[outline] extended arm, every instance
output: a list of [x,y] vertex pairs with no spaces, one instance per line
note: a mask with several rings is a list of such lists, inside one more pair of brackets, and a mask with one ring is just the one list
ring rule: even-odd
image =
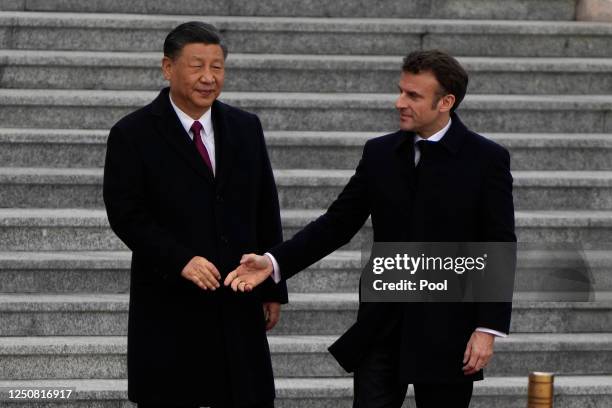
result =
[[[278,245],[269,250],[280,266],[283,281],[287,279],[350,241],[363,225],[370,214],[370,206],[367,177],[367,150],[368,144],[366,143],[363,156],[354,174],[340,194],[324,214],[310,223],[289,240]],[[243,256],[240,266],[229,274],[225,281],[225,285],[232,285],[233,290],[248,291],[267,279],[272,272],[272,264],[269,257],[252,254]]]

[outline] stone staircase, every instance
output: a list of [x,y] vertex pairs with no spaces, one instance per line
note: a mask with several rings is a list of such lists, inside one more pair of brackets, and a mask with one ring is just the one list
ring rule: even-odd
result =
[[[176,24],[199,17],[222,28],[230,47],[223,101],[257,113],[263,123],[279,190],[286,238],[323,211],[350,177],[366,139],[396,129],[397,117],[393,106],[402,55],[414,49],[439,47],[456,54],[471,74],[469,94],[459,113],[469,126],[508,147],[512,154],[518,238],[523,242],[612,242],[612,24],[574,22],[575,0],[518,0],[511,2],[488,0],[387,0],[383,1],[269,0],[250,2],[203,0],[161,1],[0,0],[0,359],[0,387],[76,387],[76,397],[56,403],[8,400],[6,393],[0,399],[0,407],[130,407],[126,391],[126,337],[130,254],[109,229],[101,197],[102,168],[108,129],[119,117],[151,101],[163,83],[159,66],[163,38]],[[515,300],[511,336],[498,342],[487,380],[476,384],[472,407],[526,407],[527,373],[535,370],[556,372],[556,408],[612,408],[612,251],[603,249],[585,251],[597,294],[592,303]],[[325,350],[353,321],[356,310],[360,244],[369,236],[369,223],[350,244],[290,280],[290,302],[269,338],[277,384],[277,407],[319,408],[351,406],[352,381]],[[519,277],[541,280],[546,269],[567,267],[562,254],[519,253]],[[405,406],[414,406],[409,394]]]

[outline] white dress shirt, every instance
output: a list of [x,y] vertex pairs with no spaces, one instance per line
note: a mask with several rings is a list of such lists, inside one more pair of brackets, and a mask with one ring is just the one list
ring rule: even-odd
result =
[[[214,131],[211,114],[211,109],[209,108],[198,120],[202,125],[202,129],[199,136],[201,139],[208,153],[212,168],[213,176],[216,172],[215,145],[214,136]],[[194,136],[191,131],[191,128],[195,120],[193,119],[179,108],[178,108],[169,95],[170,102],[187,134],[188,134],[192,140]]]
[[[418,135],[415,135],[414,139],[415,147],[415,167],[418,162],[420,158],[420,152],[416,143],[421,140],[426,140],[430,142],[439,142],[444,136],[450,127],[452,122],[449,118],[449,121],[446,126],[428,138],[425,139]],[[280,272],[280,268],[276,260],[273,255],[269,253],[264,254],[269,257],[272,262],[273,266],[273,271],[272,278],[276,283],[280,282],[281,278]],[[499,337],[507,337],[507,334],[494,330],[482,327],[478,327],[474,330],[487,333],[492,334]]]

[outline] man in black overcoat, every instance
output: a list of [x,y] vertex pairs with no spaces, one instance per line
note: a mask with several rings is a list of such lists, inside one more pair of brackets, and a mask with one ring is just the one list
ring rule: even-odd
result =
[[162,70],[171,87],[162,90],[153,102],[121,119],[111,130],[108,140],[104,177],[104,200],[111,228],[132,252],[128,337],[128,397],[140,407],[272,407],[275,394],[272,369],[266,333],[279,319],[281,303],[287,303],[286,285],[271,281],[251,293],[235,293],[219,283],[238,263],[243,252],[260,252],[283,241],[277,193],[260,122],[257,116],[217,101],[223,86],[226,48],[218,32],[212,25],[192,21],[177,27],[165,38]]
[[[455,112],[466,92],[468,75],[455,59],[441,51],[418,51],[405,57],[398,88],[399,94],[396,103],[400,118],[400,131],[367,141],[355,173],[325,214],[309,224],[291,239],[270,249],[264,256],[244,255],[240,266],[226,278],[225,283],[238,291],[249,291],[273,273],[283,281],[345,244],[357,233],[370,215],[375,242],[516,242],[509,153],[506,149],[468,129]],[[354,407],[401,407],[409,383],[414,385],[416,403],[419,408],[468,407],[472,395],[473,381],[483,379],[483,370],[492,355],[495,336],[507,336],[510,324],[511,304],[507,303],[360,303],[356,323],[330,347],[330,351],[344,368],[354,372]]]

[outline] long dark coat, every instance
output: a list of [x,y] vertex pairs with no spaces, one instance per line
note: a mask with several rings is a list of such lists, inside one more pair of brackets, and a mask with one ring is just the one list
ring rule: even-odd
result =
[[142,403],[177,403],[206,405],[231,399],[237,406],[272,400],[275,394],[269,350],[261,301],[287,302],[286,285],[266,282],[261,289],[249,294],[235,293],[223,287],[213,292],[203,290],[179,275],[192,256],[202,256],[215,264],[223,277],[238,265],[241,255],[250,252],[261,252],[283,240],[277,193],[259,119],[254,115],[216,101],[212,105],[212,118],[215,134],[217,172],[215,178],[202,160],[171,106],[167,87],[152,103],[124,117],[111,130],[108,140],[104,177],[104,199],[111,228],[132,251],[128,344],[128,394],[131,401]]
[[[278,262],[284,280],[348,242],[371,214],[374,242],[515,242],[514,215],[509,155],[506,149],[466,128],[457,115],[453,114],[451,127],[442,139],[431,148],[426,160],[421,163],[417,180],[414,162],[414,133],[401,131],[370,140],[366,143],[361,160],[354,175],[326,213],[308,225],[291,239],[270,250]],[[360,303],[357,321],[329,350],[347,371],[354,370],[377,337],[390,333],[392,326],[399,324],[397,357],[400,361],[400,378],[407,382],[457,382],[483,379],[482,371],[466,378],[462,371],[462,360],[466,345],[475,328],[482,327],[508,333],[510,323],[511,303]]]

